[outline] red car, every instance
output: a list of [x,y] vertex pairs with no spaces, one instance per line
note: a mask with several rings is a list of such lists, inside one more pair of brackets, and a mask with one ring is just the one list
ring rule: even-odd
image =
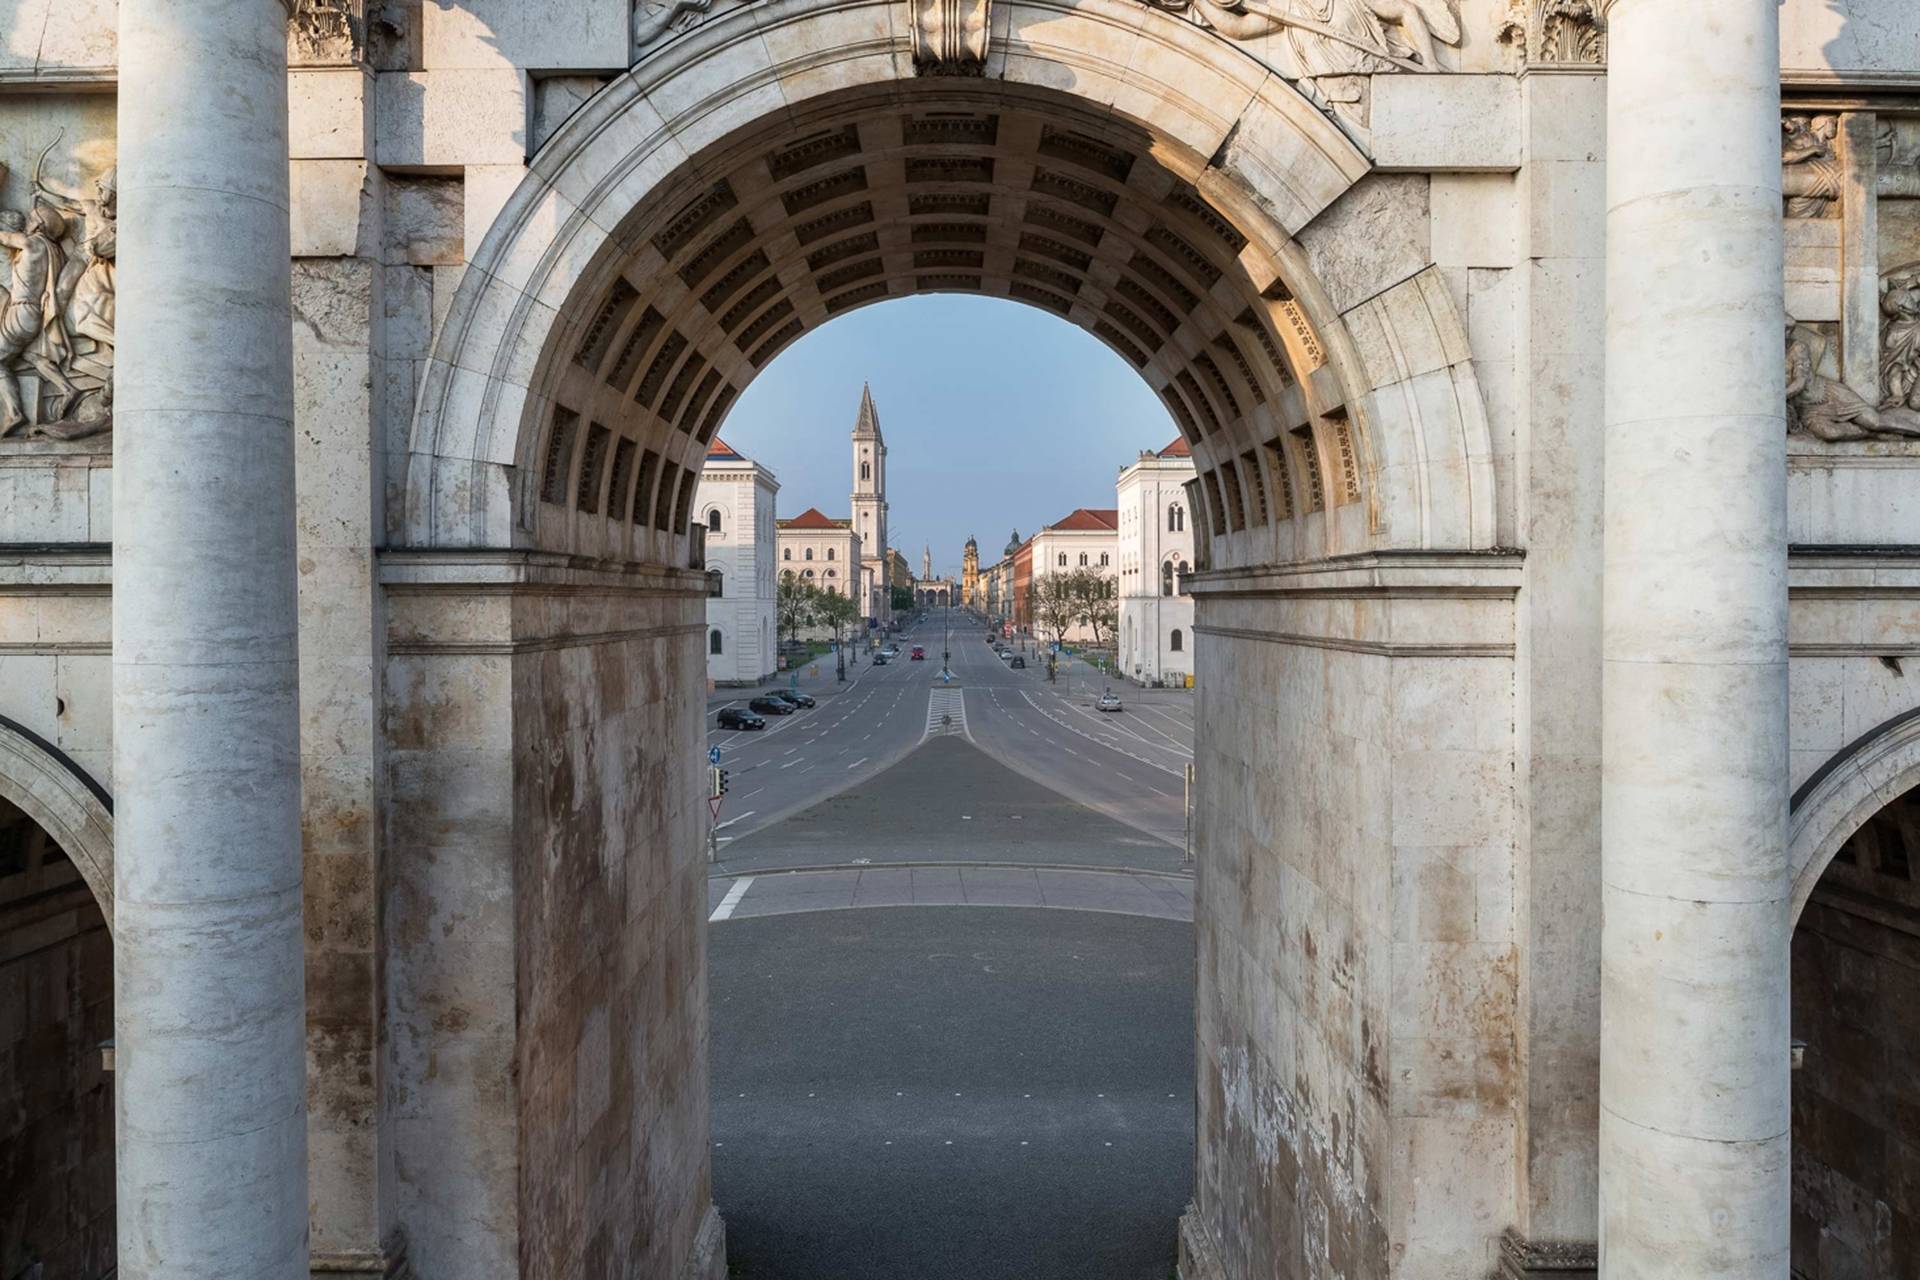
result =
[[925,660],[925,651],[923,646],[915,645],[910,652],[910,660],[915,661],[921,661]]

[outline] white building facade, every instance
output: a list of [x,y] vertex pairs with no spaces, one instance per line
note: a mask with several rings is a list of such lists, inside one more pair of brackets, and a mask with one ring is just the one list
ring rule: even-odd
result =
[[1117,484],[1119,594],[1118,664],[1123,674],[1140,683],[1184,683],[1193,672],[1194,603],[1187,583],[1194,559],[1194,527],[1185,485],[1196,477],[1190,450],[1182,439],[1157,452],[1144,452],[1120,474]]
[[[1042,528],[1032,539],[1032,583],[1036,589],[1045,577],[1086,570],[1111,578],[1116,574],[1118,513],[1111,509],[1078,508],[1062,519]],[[1113,637],[1105,632],[1098,636],[1086,623],[1074,623],[1059,638],[1069,643],[1092,641],[1110,643]],[[1035,620],[1034,629],[1052,639],[1052,630]]]
[[718,685],[750,685],[766,681],[776,672],[776,499],[779,485],[772,472],[717,439],[709,450],[696,493],[695,515],[706,528],[706,569],[708,581],[706,652],[708,680]]
[[852,523],[864,553],[861,562],[861,591],[866,603],[863,616],[884,623],[891,618],[891,596],[885,564],[889,505],[886,495],[886,467],[887,449],[869,386],[864,385],[852,439],[853,490],[851,496]]

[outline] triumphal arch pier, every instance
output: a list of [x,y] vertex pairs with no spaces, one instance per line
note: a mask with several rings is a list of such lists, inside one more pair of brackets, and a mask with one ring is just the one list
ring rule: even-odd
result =
[[1197,1151],[1178,1253],[1185,1280],[1913,1276],[1920,1264],[1912,1069],[1920,617],[1920,12],[1897,0],[559,0],[33,0],[0,11],[0,813],[0,1134],[0,1269],[68,1276],[723,1277],[708,1133],[701,543],[689,515],[699,465],[735,398],[781,349],[844,312],[923,291],[964,291],[1025,302],[1093,332],[1158,393],[1197,459]]

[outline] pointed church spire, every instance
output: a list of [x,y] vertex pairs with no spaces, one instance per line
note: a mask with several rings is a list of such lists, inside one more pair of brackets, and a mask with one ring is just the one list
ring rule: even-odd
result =
[[857,436],[868,435],[879,438],[881,434],[877,411],[870,390],[869,384],[863,382],[862,394],[853,435]]

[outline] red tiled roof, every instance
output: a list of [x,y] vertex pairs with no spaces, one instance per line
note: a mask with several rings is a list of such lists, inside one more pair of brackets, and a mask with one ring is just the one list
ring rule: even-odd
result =
[[706,456],[710,459],[736,459],[745,460],[745,456],[741,454],[721,438],[716,437]]
[[1177,436],[1171,443],[1159,451],[1156,456],[1163,458],[1183,458],[1192,456],[1191,449],[1184,436]]
[[1118,509],[1100,509],[1078,508],[1063,519],[1048,526],[1051,531],[1117,531],[1118,519]]
[[778,527],[789,529],[817,529],[826,530],[847,528],[850,524],[850,520],[836,520],[827,516],[816,508],[809,508],[798,516],[777,521]]

